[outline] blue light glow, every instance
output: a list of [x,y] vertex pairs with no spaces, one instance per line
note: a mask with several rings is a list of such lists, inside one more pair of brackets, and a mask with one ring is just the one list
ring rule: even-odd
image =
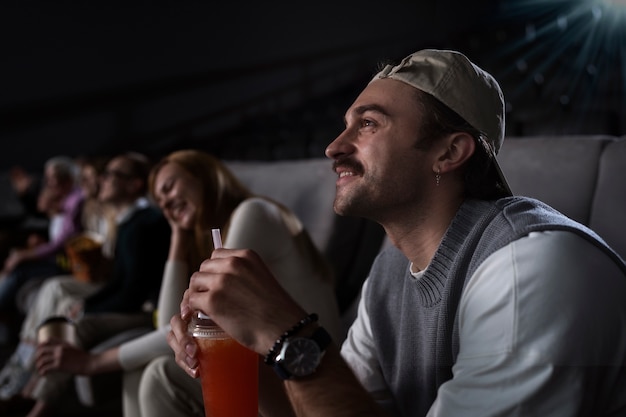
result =
[[[505,0],[501,4],[500,27],[506,27],[510,35],[491,55],[492,60],[509,67],[499,75],[509,83],[506,93],[513,104],[513,111],[525,107],[524,120],[549,119],[555,126],[562,115],[564,120],[574,120],[581,126],[566,126],[570,129],[590,129],[590,119],[599,114],[613,114],[620,125],[626,114],[626,0]],[[541,114],[538,105],[539,101],[542,105]]]

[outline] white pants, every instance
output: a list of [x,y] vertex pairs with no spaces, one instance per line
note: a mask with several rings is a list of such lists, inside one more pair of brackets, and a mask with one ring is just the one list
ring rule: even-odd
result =
[[[168,417],[175,416],[179,417],[190,416],[205,417],[200,381],[189,376],[177,365],[173,356],[165,356],[153,360],[148,364],[143,372],[138,389],[138,396],[131,390],[136,389],[129,383],[127,387],[126,376],[124,382],[124,417]],[[139,400],[137,405],[133,397]]]
[[37,335],[37,328],[44,320],[52,316],[61,315],[66,315],[70,306],[96,292],[103,285],[80,281],[71,275],[52,277],[45,280],[40,289],[33,304],[27,313],[20,332],[20,340],[30,343],[35,343]]

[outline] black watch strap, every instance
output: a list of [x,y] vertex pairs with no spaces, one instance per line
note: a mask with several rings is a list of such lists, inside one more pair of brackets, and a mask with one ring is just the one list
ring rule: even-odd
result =
[[319,347],[321,352],[324,352],[330,343],[331,341],[331,336],[324,328],[320,326],[314,332],[309,338],[316,342]]
[[[324,328],[320,326],[314,331],[312,335],[308,338],[312,340],[317,344],[322,355],[325,351],[331,341],[331,336]],[[286,369],[285,369],[280,362],[274,362],[272,366],[276,373],[283,380],[291,379],[293,375]]]
[[285,340],[293,335],[309,324],[317,321],[319,316],[315,313],[311,313],[302,319],[291,328],[284,332],[275,342],[267,354],[264,359],[264,363],[268,365],[273,365],[275,357],[280,349]]

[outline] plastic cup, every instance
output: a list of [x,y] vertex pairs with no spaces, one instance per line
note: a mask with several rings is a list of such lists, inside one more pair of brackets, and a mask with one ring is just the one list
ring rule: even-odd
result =
[[191,322],[190,331],[198,345],[199,371],[201,382],[206,417],[258,417],[258,355],[240,344],[229,336],[211,320],[205,316],[196,314]]

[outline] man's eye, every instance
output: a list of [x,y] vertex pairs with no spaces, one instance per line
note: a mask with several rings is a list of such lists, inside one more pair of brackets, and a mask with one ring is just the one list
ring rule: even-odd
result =
[[375,123],[371,120],[367,119],[363,119],[361,123],[362,127],[370,127],[375,125]]

